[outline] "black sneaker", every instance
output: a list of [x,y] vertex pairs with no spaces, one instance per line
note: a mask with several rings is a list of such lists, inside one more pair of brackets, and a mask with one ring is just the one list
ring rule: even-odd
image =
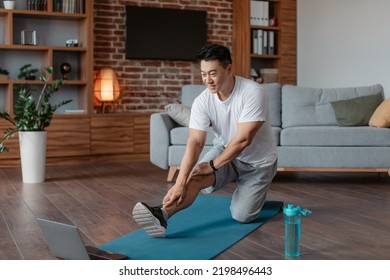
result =
[[132,212],[134,220],[147,232],[149,236],[154,237],[165,237],[166,233],[167,222],[164,217],[162,211],[160,207],[149,207],[146,203],[142,202],[138,202],[134,207]]

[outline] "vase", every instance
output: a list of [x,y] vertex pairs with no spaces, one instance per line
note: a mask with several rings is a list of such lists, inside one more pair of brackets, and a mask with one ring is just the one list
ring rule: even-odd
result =
[[47,135],[47,131],[19,131],[19,139],[21,159],[22,177],[24,183],[41,183],[45,181],[46,150]]
[[62,79],[65,80],[69,80],[69,73],[70,73],[72,68],[70,64],[66,62],[65,62],[60,65],[60,71],[63,76]]
[[6,9],[14,9],[15,3],[15,1],[3,1],[4,7]]

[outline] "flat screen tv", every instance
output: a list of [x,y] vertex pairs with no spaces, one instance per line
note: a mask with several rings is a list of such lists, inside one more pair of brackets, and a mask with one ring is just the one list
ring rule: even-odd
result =
[[126,58],[131,59],[179,60],[187,60],[185,61],[195,60],[195,57],[200,48],[207,42],[207,11],[185,10],[131,6],[126,6]]

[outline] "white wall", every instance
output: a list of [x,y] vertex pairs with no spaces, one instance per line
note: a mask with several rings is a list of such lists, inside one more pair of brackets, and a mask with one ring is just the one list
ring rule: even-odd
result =
[[390,0],[297,0],[297,31],[298,35],[297,42],[297,82],[299,86],[320,87],[338,87],[361,86],[379,83],[384,86],[386,97],[390,96]]

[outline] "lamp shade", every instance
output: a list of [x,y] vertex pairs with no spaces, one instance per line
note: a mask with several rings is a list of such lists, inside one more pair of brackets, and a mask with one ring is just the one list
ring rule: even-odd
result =
[[111,102],[116,100],[120,96],[120,92],[119,83],[116,74],[114,70],[110,68],[102,68],[97,74],[94,84],[94,94],[97,99],[101,102]]

